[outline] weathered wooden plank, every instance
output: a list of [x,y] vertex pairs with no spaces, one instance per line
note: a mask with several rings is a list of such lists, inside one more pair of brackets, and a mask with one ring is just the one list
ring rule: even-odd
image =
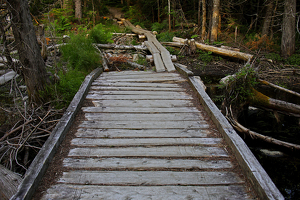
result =
[[107,80],[111,79],[115,80],[122,79],[126,79],[143,78],[175,78],[179,78],[180,76],[180,74],[176,73],[149,73],[143,74],[145,73],[141,73],[137,74],[118,74],[117,76],[115,75],[108,75],[110,74],[100,76],[95,80]]
[[141,200],[147,199],[164,200],[181,200],[185,199],[202,200],[214,200],[229,199],[233,200],[244,199],[251,199],[244,187],[240,185],[218,186],[154,186],[150,187],[142,186],[105,186],[85,185],[57,184],[48,189],[46,194],[42,197],[42,200],[57,199],[72,200],[76,199],[97,200],[101,199],[110,200],[122,199]]
[[194,128],[199,128],[203,129],[205,128],[209,128],[210,126],[206,123],[195,121],[182,121],[181,123],[172,121],[152,121],[150,122],[142,121],[94,121],[85,121],[81,123],[80,122],[79,127],[86,128],[95,128],[106,129],[104,128],[113,129],[121,129],[119,128],[128,129],[155,129],[159,128],[166,129],[182,129],[187,128],[191,129]]
[[126,119],[128,121],[200,121],[204,119],[201,115],[193,112],[191,113],[169,113],[151,114],[125,113],[100,113],[102,114],[96,113],[87,113],[85,114],[85,118],[90,121],[103,121],[107,120],[112,121],[121,121]]
[[153,83],[157,83],[170,82],[185,82],[186,80],[180,77],[148,77],[150,78],[144,77],[146,78],[141,78],[121,79],[115,79],[99,80],[95,80],[95,82],[113,82],[111,83],[120,82],[136,82]]
[[121,91],[117,90],[107,91],[97,91],[93,90],[95,91],[89,91],[88,95],[89,94],[108,95],[146,95],[163,96],[161,95],[170,96],[183,96],[188,94],[184,92],[165,91]]
[[177,158],[188,157],[192,158],[199,157],[203,158],[208,157],[210,158],[215,157],[228,157],[227,152],[223,148],[217,147],[212,147],[190,146],[171,146],[167,147],[163,146],[161,147],[150,147],[152,148],[143,147],[111,148],[75,148],[71,149],[68,156],[71,157],[75,157],[79,156],[86,157],[140,157],[168,157]]
[[154,45],[151,41],[145,41],[145,44],[148,48],[152,55],[157,53],[161,53],[160,52]]
[[161,107],[159,108],[166,107],[189,107],[193,106],[193,103],[191,101],[187,100],[158,100],[152,99],[154,100],[94,100],[92,101],[95,107],[142,107],[147,108]]
[[146,74],[155,74],[155,72],[151,71],[139,71],[128,70],[124,71],[115,71],[105,72],[100,76],[112,76],[127,75],[131,75]]
[[117,82],[113,83],[105,81],[100,81],[96,82],[93,82],[92,85],[95,86],[97,85],[102,86],[106,86],[123,87],[147,87],[164,88],[180,88],[180,86],[176,83],[145,83],[139,82],[141,83],[131,82]]
[[172,72],[176,71],[176,70],[172,62],[170,53],[166,50],[165,50],[161,52],[161,56],[164,64],[167,69],[168,72]]
[[97,129],[83,128],[79,128],[76,133],[76,137],[82,137],[103,138],[150,138],[154,137],[159,138],[167,138],[171,137],[176,138],[181,138],[185,137],[189,138],[208,137],[206,136],[212,132],[208,129],[171,129],[173,130],[167,129],[142,129],[138,130],[118,129]]
[[68,168],[79,169],[89,168],[89,169],[93,170],[93,168],[110,169],[114,169],[116,168],[124,170],[124,169],[139,170],[145,170],[166,169],[188,170],[192,170],[217,169],[229,169],[233,167],[231,162],[226,160],[202,160],[180,159],[163,159],[141,158],[140,159],[134,158],[100,158],[102,159],[96,158],[65,158],[63,162],[63,166]]
[[237,184],[244,183],[235,173],[229,172],[182,172],[160,171],[98,171],[71,171],[69,172],[63,172],[63,176],[58,180],[58,183],[86,184],[116,185],[146,185],[150,186],[171,185],[212,185],[216,185]]
[[133,138],[127,139],[129,138],[115,139],[111,139],[103,138],[99,139],[91,138],[75,138],[71,140],[71,145],[82,147],[86,146],[91,147],[96,147],[127,146],[162,146],[181,145],[183,146],[188,145],[192,146],[193,145],[216,145],[220,144],[221,140],[221,138]]
[[115,90],[124,91],[129,91],[127,90],[136,91],[177,91],[181,92],[185,90],[182,88],[174,88],[176,87],[171,88],[167,88],[159,87],[161,88],[155,87],[119,87],[114,87],[101,86],[103,87],[97,86],[92,86],[90,89],[90,91],[106,90],[110,90],[115,91]]
[[185,95],[169,96],[165,95],[165,96],[145,95],[108,95],[90,94],[88,95],[87,95],[86,99],[92,99],[96,100],[100,99],[107,100],[149,100],[154,99],[158,100],[160,99],[165,100],[167,99],[172,100],[176,99],[177,100],[186,100],[191,99],[193,98],[189,95]]
[[173,107],[167,108],[169,107],[163,108],[165,107],[161,108],[149,108],[137,107],[139,108],[131,107],[128,108],[124,107],[82,107],[83,112],[98,113],[143,113],[188,113],[201,113],[197,108],[193,107]]

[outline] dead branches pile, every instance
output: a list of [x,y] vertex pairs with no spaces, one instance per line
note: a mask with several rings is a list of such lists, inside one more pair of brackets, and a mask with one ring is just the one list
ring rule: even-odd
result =
[[44,143],[47,139],[63,114],[63,110],[55,110],[51,108],[46,108],[41,106],[37,108],[33,107],[22,112],[19,111],[19,115],[21,115],[21,119],[15,123],[13,127],[3,135],[0,139],[0,163],[12,171],[25,172],[36,155],[42,147]]

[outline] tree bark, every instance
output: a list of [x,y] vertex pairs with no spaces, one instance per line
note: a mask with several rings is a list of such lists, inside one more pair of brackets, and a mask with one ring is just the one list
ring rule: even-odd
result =
[[76,18],[80,21],[82,18],[82,8],[81,4],[82,4],[81,0],[75,0],[75,18]]
[[258,106],[260,107],[267,108],[279,111],[286,113],[290,113],[300,115],[300,105],[294,104],[287,102],[271,98],[261,93],[254,89],[253,88],[253,92],[254,94],[250,101],[250,104],[254,106]]
[[201,25],[201,0],[199,0],[198,3],[198,27],[202,26]]
[[21,71],[25,81],[27,88],[28,96],[30,100],[37,103],[41,103],[40,95],[40,91],[44,90],[45,85],[48,81],[47,73],[46,71],[45,64],[41,55],[40,50],[34,30],[35,30],[32,21],[27,0],[9,0],[9,9],[12,15],[12,27],[15,40],[16,47],[18,51],[19,55],[19,59],[22,65]]
[[169,24],[169,32],[171,32],[171,12],[170,14],[171,10],[170,0],[168,0],[168,10]]
[[157,0],[158,14],[158,22],[160,22],[160,7],[159,0]]
[[203,42],[206,38],[206,0],[202,0],[202,13],[203,11],[202,16],[202,30],[201,39]]
[[274,5],[274,1],[272,0],[268,0],[267,3],[266,7],[266,12],[264,21],[262,31],[262,36],[270,34],[269,33],[270,25],[272,17],[273,9]]
[[210,38],[210,42],[212,43],[216,41],[218,37],[218,30],[219,18],[220,12],[219,14],[220,6],[220,0],[213,0],[213,5],[212,20],[211,33]]
[[295,33],[296,25],[296,0],[285,0],[284,16],[283,17],[282,30],[281,49],[281,53],[284,58],[291,56],[295,51],[295,39],[296,31]]

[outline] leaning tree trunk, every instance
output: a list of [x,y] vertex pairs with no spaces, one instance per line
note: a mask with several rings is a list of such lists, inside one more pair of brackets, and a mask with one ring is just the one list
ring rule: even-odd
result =
[[283,21],[282,26],[282,30],[281,49],[281,53],[283,57],[288,57],[292,55],[295,51],[295,39],[296,31],[295,33],[296,25],[296,0],[285,0],[285,5]]
[[210,42],[212,43],[216,41],[218,37],[218,32],[219,18],[220,12],[219,14],[220,6],[220,0],[213,0],[213,5],[212,20],[211,33],[210,38]]
[[22,67],[21,69],[27,88],[29,99],[34,102],[40,102],[40,91],[44,90],[44,87],[47,81],[47,74],[44,62],[41,55],[40,50],[35,33],[34,28],[30,14],[29,8],[27,0],[8,0],[9,9],[12,15],[12,27],[15,40],[15,44],[19,54],[19,59],[21,63]]

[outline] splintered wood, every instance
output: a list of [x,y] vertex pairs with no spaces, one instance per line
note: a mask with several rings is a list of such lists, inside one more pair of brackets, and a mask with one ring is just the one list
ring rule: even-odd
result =
[[71,142],[71,149],[63,161],[63,173],[51,187],[45,193],[42,199],[168,199],[252,199],[253,195],[248,190],[243,177],[237,174],[231,156],[225,148],[223,138],[218,137],[215,131],[207,121],[202,111],[197,109],[192,101],[193,97],[179,84],[186,81],[175,73],[163,73],[128,71],[103,73],[99,78],[95,80],[87,96],[87,100],[91,101],[94,106],[82,108],[86,118],[81,122]]

